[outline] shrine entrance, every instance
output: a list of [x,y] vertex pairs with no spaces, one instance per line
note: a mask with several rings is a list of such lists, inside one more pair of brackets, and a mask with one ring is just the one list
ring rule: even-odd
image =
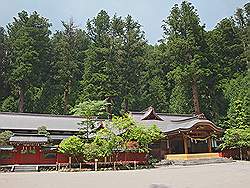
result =
[[17,164],[36,164],[38,160],[39,162],[40,156],[40,147],[38,146],[21,145],[20,145],[16,147],[17,152],[16,155],[16,160],[15,160]]
[[207,153],[209,152],[208,149],[209,148],[208,143],[207,141],[199,141],[191,142],[191,140],[189,140],[189,149],[188,153]]
[[38,164],[41,160],[41,156],[42,152],[41,149],[41,145],[44,145],[48,143],[48,139],[46,136],[42,135],[32,135],[18,134],[14,134],[10,139],[10,144],[14,146],[12,147],[15,147],[14,157],[13,162],[14,160],[14,164]]
[[215,138],[220,137],[221,131],[216,129],[216,127],[214,127],[209,124],[197,124],[190,128],[191,129],[183,130],[179,131],[172,134],[168,134],[169,151],[168,154],[186,154],[207,153],[211,153],[213,149],[213,145],[212,143],[217,139]]

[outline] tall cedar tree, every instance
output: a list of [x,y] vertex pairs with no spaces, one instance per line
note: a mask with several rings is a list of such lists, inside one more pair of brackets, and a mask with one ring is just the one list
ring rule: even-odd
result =
[[164,41],[168,47],[169,58],[170,58],[172,62],[171,64],[172,70],[170,74],[177,84],[187,84],[192,90],[192,95],[195,113],[200,114],[201,112],[199,98],[199,92],[197,84],[199,83],[200,75],[206,73],[202,66],[206,61],[205,51],[206,45],[204,34],[204,27],[200,25],[200,20],[198,16],[197,12],[191,4],[185,1],[181,3],[180,7],[176,4],[172,9],[170,16],[165,20],[163,25],[164,35]]
[[23,11],[19,13],[17,18],[14,17],[14,22],[7,25],[7,31],[9,36],[8,40],[10,48],[9,50],[10,60],[10,69],[8,77],[13,89],[17,91],[19,99],[18,112],[24,112],[25,108],[25,95],[27,90],[34,85],[38,85],[43,82],[46,77],[46,73],[49,68],[49,58],[48,60],[50,49],[50,40],[49,36],[51,32],[50,32],[49,28],[51,25],[46,18],[42,17],[36,12],[34,12],[29,16],[27,12]]
[[6,75],[8,67],[7,54],[7,37],[5,31],[3,27],[0,27],[0,89],[1,87],[0,94],[0,106],[2,101],[3,101],[5,97],[9,95],[10,93],[6,78],[7,78],[7,75]]
[[145,52],[143,65],[141,69],[140,81],[139,84],[137,94],[132,97],[134,97],[132,109],[139,111],[144,110],[150,106],[156,107],[157,111],[161,111],[168,112],[170,92],[168,92],[170,86],[167,79],[166,74],[169,70],[168,71],[169,66],[167,65],[168,61],[165,61],[161,46],[157,46],[147,45]]
[[63,31],[58,31],[53,37],[52,41],[54,53],[53,70],[54,68],[54,77],[56,81],[60,88],[62,88],[63,94],[63,113],[66,114],[69,112],[70,99],[70,95],[74,95],[76,97],[71,97],[74,103],[77,99],[75,98],[78,96],[77,91],[72,91],[73,88],[78,88],[75,86],[79,85],[79,81],[83,75],[84,65],[84,61],[85,57],[84,52],[88,47],[89,41],[84,31],[80,30],[74,24],[72,19],[69,23],[62,22],[64,29]]
[[87,25],[88,35],[92,42],[91,47],[87,50],[86,55],[87,56],[82,83],[83,87],[83,99],[103,99],[110,96],[118,96],[124,100],[125,104],[125,111],[128,111],[128,99],[134,97],[139,86],[140,69],[143,62],[143,55],[146,42],[144,38],[144,34],[141,30],[141,26],[133,20],[131,16],[128,16],[123,20],[115,15],[111,20],[109,16],[105,11],[101,11],[94,19],[88,21]]
[[121,96],[124,100],[124,111],[128,113],[129,107],[129,101],[136,97],[138,90],[140,86],[139,84],[141,73],[142,67],[144,64],[144,58],[146,47],[146,42],[144,33],[141,28],[141,26],[138,22],[134,21],[132,17],[129,14],[124,20],[123,38],[121,54],[121,59],[119,63],[119,68],[120,82]]
[[97,100],[104,99],[106,95],[110,95],[108,94],[113,92],[109,88],[108,90],[107,84],[109,84],[109,76],[112,74],[108,74],[109,69],[108,64],[110,64],[112,55],[111,54],[111,48],[110,25],[110,18],[106,11],[101,10],[96,17],[91,20],[88,20],[87,25],[87,33],[91,41],[89,48],[86,52],[86,60],[84,68],[84,72],[82,82],[82,100],[90,99],[93,100]]

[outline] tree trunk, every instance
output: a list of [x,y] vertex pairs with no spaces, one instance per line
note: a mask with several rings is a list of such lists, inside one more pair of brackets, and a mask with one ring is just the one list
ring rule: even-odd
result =
[[193,78],[192,83],[192,93],[194,108],[196,116],[197,115],[201,114],[199,100],[197,85],[197,82],[195,78]]
[[240,154],[240,160],[243,160],[242,148],[241,147],[239,148]]
[[69,99],[68,98],[68,94],[69,92],[67,86],[64,91],[64,98],[63,96],[64,102],[64,114],[67,114],[68,112],[68,103]]
[[22,112],[20,113],[24,112],[24,91],[22,87],[20,87],[19,92],[19,101],[18,108],[18,112]]
[[123,99],[125,100],[125,104],[124,109],[126,114],[128,111],[128,98]]
[[112,120],[112,103],[111,105],[112,101],[112,96],[107,96],[106,101],[109,103],[107,107],[107,112],[110,120],[111,118]]
[[69,95],[71,84],[71,80],[69,80],[64,87],[64,95],[63,99],[64,101],[64,114],[68,114],[68,109],[69,99]]

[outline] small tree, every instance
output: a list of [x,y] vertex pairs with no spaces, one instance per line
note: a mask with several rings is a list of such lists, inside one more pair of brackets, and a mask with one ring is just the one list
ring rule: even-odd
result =
[[2,146],[10,144],[9,143],[9,141],[10,137],[14,134],[10,131],[4,131],[0,133],[0,145]]
[[223,144],[221,145],[222,149],[229,148],[239,148],[240,150],[240,157],[242,161],[242,148],[245,148],[250,147],[250,128],[244,129],[235,128],[231,128],[225,131],[225,135],[223,137]]
[[85,143],[84,148],[84,158],[88,161],[92,161],[97,158],[104,158],[109,156],[112,155],[113,151],[120,147],[121,147],[122,142],[122,138],[118,135],[117,135],[111,130],[107,128],[103,128],[103,129],[97,131],[96,135],[94,139],[91,143]]
[[38,135],[44,135],[48,137],[49,137],[50,133],[47,131],[47,127],[43,125],[43,126],[38,127],[37,129]]
[[115,117],[112,119],[112,123],[115,128],[117,128],[121,135],[123,141],[123,145],[124,149],[129,149],[128,144],[133,141],[136,141],[138,144],[139,149],[138,147],[139,152],[149,152],[149,144],[153,143],[155,141],[160,139],[164,137],[159,128],[158,128],[154,125],[147,127],[145,125],[139,124],[129,115],[127,114],[121,117]]
[[96,136],[93,142],[97,146],[98,152],[98,157],[106,157],[112,155],[113,151],[121,147],[121,145],[123,141],[122,137],[121,137],[118,135],[117,135],[111,130],[107,128],[104,128],[98,131]]
[[95,143],[91,142],[92,143],[85,143],[84,146],[83,155],[85,160],[88,161],[92,161],[98,157],[99,156],[98,151],[98,147]]
[[81,156],[84,152],[84,147],[85,149],[83,141],[78,137],[76,136],[72,136],[70,137],[69,137],[63,140],[59,145],[59,151],[62,153],[66,154],[70,156],[73,156],[77,161],[78,156]]
[[98,127],[96,127],[96,122],[98,121],[94,120],[98,117],[105,117],[106,114],[107,116],[106,108],[108,104],[106,101],[84,101],[75,106],[71,111],[74,115],[79,115],[83,117],[84,119],[81,123],[81,128],[79,132],[80,136],[88,142],[90,137],[90,134],[96,133]]
[[231,106],[229,110],[229,112],[227,116],[227,121],[224,122],[223,126],[228,128],[225,132],[224,136],[223,137],[223,142],[220,147],[223,149],[228,148],[239,148],[240,152],[240,157],[242,160],[242,148],[245,148],[250,147],[250,128],[247,117],[247,113],[241,100],[235,100]]

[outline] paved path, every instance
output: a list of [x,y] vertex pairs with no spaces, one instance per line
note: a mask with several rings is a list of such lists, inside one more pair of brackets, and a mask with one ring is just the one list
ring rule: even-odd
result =
[[0,174],[0,187],[3,188],[79,188],[146,188],[250,188],[250,162],[235,162],[233,163],[202,165],[190,166],[179,166],[163,167],[155,169],[146,170],[123,171],[89,172],[76,172],[72,173],[66,172],[48,172],[44,173],[40,172],[32,173],[4,173]]

